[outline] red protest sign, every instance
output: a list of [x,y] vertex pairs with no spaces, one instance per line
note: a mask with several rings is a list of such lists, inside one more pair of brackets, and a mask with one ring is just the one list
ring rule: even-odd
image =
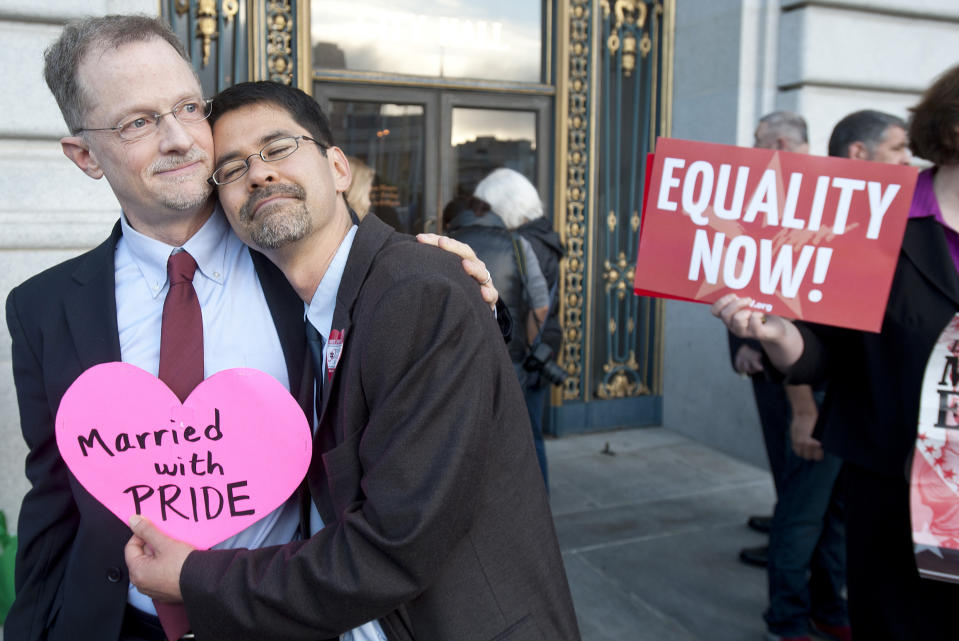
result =
[[730,292],[755,299],[752,306],[770,314],[877,332],[880,328],[918,171],[911,167],[671,139],[658,140],[643,216],[634,285],[635,293],[710,303]]

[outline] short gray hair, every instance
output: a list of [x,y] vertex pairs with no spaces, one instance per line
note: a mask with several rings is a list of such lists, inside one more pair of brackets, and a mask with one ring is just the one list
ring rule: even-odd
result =
[[156,38],[168,42],[189,65],[190,61],[183,44],[169,26],[159,18],[142,15],[106,15],[108,16],[86,18],[67,24],[60,36],[45,52],[44,77],[58,104],[65,121],[71,133],[75,134],[83,127],[82,120],[88,105],[88,99],[78,78],[78,69],[84,57],[94,50],[102,51],[131,43],[148,41]]
[[765,115],[759,120],[759,124],[765,124],[768,130],[777,137],[787,137],[794,141],[797,145],[802,144],[808,144],[808,128],[805,119],[800,115],[790,111],[777,111]]
[[499,168],[487,175],[477,186],[474,191],[474,196],[487,202],[495,213],[500,217],[509,229],[514,229],[529,221],[534,220],[543,216],[543,204],[535,187],[523,174],[508,168]]
[[829,141],[828,152],[830,156],[843,157],[848,157],[849,146],[855,142],[861,142],[868,150],[870,154],[874,153],[877,146],[882,143],[889,127],[898,127],[907,132],[907,124],[903,119],[891,114],[873,110],[861,110],[848,115],[841,119],[834,128]]

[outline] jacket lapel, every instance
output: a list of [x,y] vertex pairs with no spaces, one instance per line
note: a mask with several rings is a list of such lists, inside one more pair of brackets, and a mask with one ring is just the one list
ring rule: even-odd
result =
[[304,386],[312,392],[312,385],[304,385],[304,363],[310,359],[303,357],[307,353],[304,318],[304,305],[281,271],[263,255],[255,251],[250,250],[256,272],[262,287],[279,337],[287,367],[291,394],[299,400],[303,394]]
[[[377,253],[394,230],[374,216],[367,216],[360,223],[351,248],[343,275],[338,288],[331,330],[340,330],[344,352],[348,344],[352,322],[353,306]],[[334,371],[331,378],[326,371],[318,373],[323,377],[322,400],[320,414],[320,424],[322,425],[337,377],[338,367]]]
[[932,216],[912,219],[907,225],[901,251],[929,281],[955,304],[959,307],[959,275],[953,262],[941,224]]
[[110,237],[91,252],[72,276],[77,287],[65,294],[63,301],[66,322],[83,370],[98,364],[121,360],[115,293],[114,255],[117,243],[122,234],[119,220],[114,227]]
[[[312,359],[306,356],[303,397],[310,399],[309,406],[312,402],[313,375],[323,377],[322,395],[314,438],[312,459],[307,480],[310,496],[324,522],[328,524],[334,522],[337,518],[329,488],[322,456],[335,447],[343,436],[341,431],[345,426],[333,424],[332,417],[327,416],[330,400],[343,375],[341,366],[335,369],[331,378],[325,371],[313,372]],[[349,340],[351,334],[353,306],[376,254],[393,230],[373,216],[367,216],[360,224],[348,257],[346,266],[338,288],[331,329],[340,331],[343,341],[340,365],[348,359]]]

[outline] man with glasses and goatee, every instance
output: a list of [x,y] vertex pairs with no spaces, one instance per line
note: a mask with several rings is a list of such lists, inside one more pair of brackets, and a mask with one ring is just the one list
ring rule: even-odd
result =
[[[123,360],[159,376],[182,400],[201,379],[222,369],[245,366],[265,371],[297,394],[306,350],[302,304],[275,267],[246,248],[231,231],[207,181],[213,170],[213,141],[207,120],[210,109],[181,43],[164,22],[144,16],[110,16],[71,23],[45,54],[45,76],[71,133],[60,141],[65,154],[92,179],[106,178],[124,211],[108,240],[90,252],[49,269],[14,289],[7,300],[7,320],[12,339],[12,360],[23,434],[29,448],[25,469],[32,487],[24,499],[18,522],[16,598],[4,625],[7,641],[82,639],[163,640],[153,601],[130,586],[122,552],[131,530],[76,483],[58,453],[53,421],[64,392],[83,371],[99,363]],[[253,548],[292,540],[299,524],[298,504],[293,499],[221,546]],[[486,269],[476,260],[464,265],[478,281],[486,280]],[[495,301],[495,290],[487,285],[483,297]],[[166,620],[183,623],[174,611]],[[187,355],[190,367],[179,367]]]
[[159,600],[184,603],[201,641],[313,640],[339,638],[343,641],[576,641],[580,638],[521,389],[506,349],[489,349],[502,338],[452,258],[417,244],[371,215],[359,221],[343,197],[351,179],[347,157],[334,143],[325,114],[311,97],[295,88],[269,81],[233,86],[215,97],[212,119],[216,154],[214,178],[226,217],[239,237],[277,265],[300,296],[319,345],[311,363],[318,385],[317,421],[308,480],[311,502],[309,539],[255,550],[197,550],[166,537],[146,519],[131,517],[134,534],[125,552],[132,583]]

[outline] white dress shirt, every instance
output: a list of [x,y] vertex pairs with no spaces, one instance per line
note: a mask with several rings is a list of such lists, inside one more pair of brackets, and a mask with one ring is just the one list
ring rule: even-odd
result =
[[[240,367],[254,368],[272,376],[289,389],[288,374],[279,338],[249,252],[232,231],[218,206],[206,224],[182,247],[196,260],[198,267],[193,282],[201,307],[203,326],[204,378],[225,369]],[[123,232],[115,253],[115,288],[121,359],[157,376],[159,361],[162,309],[169,286],[167,275],[167,259],[176,248],[139,233],[131,227],[124,216],[120,218]],[[294,539],[299,521],[298,505],[295,495],[285,504],[244,530],[214,547],[219,548],[253,548],[286,543]],[[142,611],[156,614],[152,601],[130,584],[128,602]]]
[[[327,356],[330,348],[328,342],[332,327],[333,316],[338,288],[344,272],[350,250],[358,228],[355,224],[347,234],[339,247],[306,309],[306,317],[322,336],[324,348],[323,353],[323,363],[327,363]],[[377,621],[371,621],[340,636],[341,641],[388,641]],[[323,528],[324,524],[314,502],[311,501],[310,522],[310,532],[311,536]],[[327,382],[326,371],[315,373]],[[318,417],[314,417],[314,433],[316,428]]]

